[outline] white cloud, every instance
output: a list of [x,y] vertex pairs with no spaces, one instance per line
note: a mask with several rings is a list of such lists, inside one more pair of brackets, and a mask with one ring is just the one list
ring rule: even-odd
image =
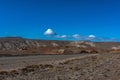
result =
[[71,36],[74,38],[80,38],[80,35],[79,34],[75,34]]
[[44,35],[51,36],[52,35],[56,35],[56,33],[51,29],[47,29],[44,33]]
[[69,36],[65,35],[62,35],[61,38],[67,38]]
[[59,35],[54,36],[57,38],[58,38],[62,37]]
[[50,29],[47,29],[44,33],[44,35],[49,36],[56,38],[68,38],[68,36],[66,35],[57,35],[53,30],[49,28]]
[[66,35],[57,35],[54,37],[59,38],[68,38],[68,36]]
[[91,38],[95,38],[97,36],[93,35],[89,35],[88,37]]
[[[53,30],[49,28],[50,29],[47,29],[44,33],[44,35],[49,36],[56,38],[65,39],[63,38],[71,39],[75,40],[73,39],[84,40],[98,41],[107,41],[105,42],[110,41],[120,41],[120,40],[112,38],[109,38],[97,37],[94,35],[84,36],[83,34],[82,36],[78,34],[71,35],[67,36],[69,35],[58,35],[60,34],[57,35]],[[7,35],[7,32],[6,33]]]

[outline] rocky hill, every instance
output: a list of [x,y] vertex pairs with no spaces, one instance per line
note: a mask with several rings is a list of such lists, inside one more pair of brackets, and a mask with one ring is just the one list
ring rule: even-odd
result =
[[40,40],[26,39],[19,37],[3,37],[5,38],[0,38],[0,55],[19,55],[36,54],[71,54],[88,53],[107,53],[105,52],[110,53],[119,53],[120,51],[120,43],[118,42],[98,42],[82,41],[64,41],[50,40],[52,41],[48,40]]

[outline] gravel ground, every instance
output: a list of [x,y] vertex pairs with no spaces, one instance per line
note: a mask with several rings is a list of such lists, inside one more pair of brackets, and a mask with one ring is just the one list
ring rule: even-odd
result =
[[97,55],[95,54],[88,54],[90,55],[86,54],[88,55],[84,54],[74,54],[72,55],[44,55],[30,56],[25,56],[21,57],[23,56],[18,57],[20,56],[14,57],[0,57],[0,71],[5,70],[10,70],[24,67],[29,65],[38,64],[43,64],[52,63],[67,59],[72,58],[78,58],[76,57],[80,58],[86,56]]
[[[120,80],[120,54],[86,54],[84,55],[77,56],[69,55],[72,57],[68,57],[62,58],[60,59],[55,61],[55,62],[43,64],[43,63],[31,65],[25,67],[20,69],[18,69],[14,71],[10,71],[6,72],[4,71],[0,73],[0,80]],[[62,55],[65,56],[70,56],[68,55]],[[55,59],[58,59],[58,55],[57,58]]]

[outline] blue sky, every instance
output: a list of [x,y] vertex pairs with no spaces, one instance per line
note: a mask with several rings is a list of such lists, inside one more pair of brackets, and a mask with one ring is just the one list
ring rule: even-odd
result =
[[50,39],[44,35],[44,32],[49,28],[51,28],[55,32],[60,35],[72,35],[76,34],[83,35],[87,36],[92,34],[98,37],[102,37],[115,38],[120,39],[120,14],[120,4],[119,6],[120,1],[118,0],[0,0],[0,37],[7,36],[19,36],[29,38]]

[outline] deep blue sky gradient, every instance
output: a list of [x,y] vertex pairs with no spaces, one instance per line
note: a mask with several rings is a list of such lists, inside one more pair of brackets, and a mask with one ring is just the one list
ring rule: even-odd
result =
[[43,34],[46,29],[51,28],[57,33],[63,35],[63,34],[70,35],[74,34],[87,35],[93,34],[99,37],[103,37],[120,38],[120,1],[118,0],[0,0],[0,37],[5,36],[19,36],[29,38],[45,38],[45,36]]

